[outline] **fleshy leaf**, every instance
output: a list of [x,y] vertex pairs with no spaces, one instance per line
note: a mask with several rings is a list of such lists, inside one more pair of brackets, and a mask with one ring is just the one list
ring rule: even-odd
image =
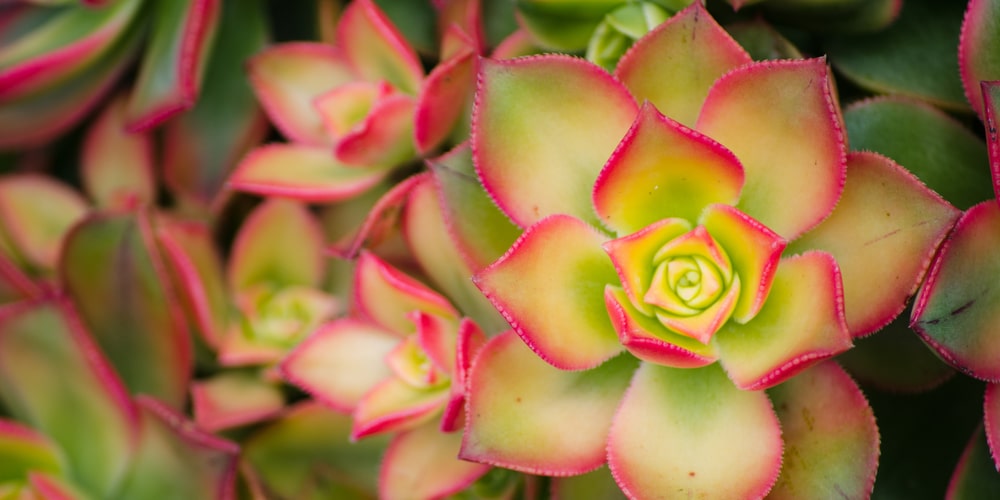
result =
[[17,174],[0,179],[0,222],[4,236],[12,246],[17,258],[23,261],[23,265],[33,271],[51,272],[55,267],[62,251],[63,241],[69,229],[83,218],[88,210],[87,202],[75,191],[50,177],[33,174]]
[[354,425],[351,432],[351,439],[358,439],[380,433],[389,433],[410,429],[421,423],[428,421],[443,408],[449,396],[449,387],[421,389],[414,388],[396,377],[385,380],[374,387],[361,399],[354,413]]
[[599,175],[593,190],[593,204],[602,222],[620,235],[633,233],[661,219],[680,218],[694,224],[706,206],[713,203],[734,204],[739,198],[744,181],[743,169],[736,157],[719,144],[663,115],[646,101],[632,126]]
[[459,323],[458,334],[455,356],[455,371],[452,376],[451,387],[451,395],[442,417],[440,430],[444,432],[453,432],[459,429],[463,421],[465,406],[468,375],[474,360],[488,339],[477,324],[467,318],[463,318]]
[[205,75],[199,98],[194,107],[166,124],[163,169],[164,182],[176,196],[191,200],[202,206],[211,206],[220,202],[218,198],[228,176],[241,156],[262,139],[267,131],[266,119],[256,100],[246,76],[245,60],[264,49],[268,36],[268,28],[264,2],[260,0],[237,2],[223,1],[219,32],[205,71]]
[[692,224],[687,220],[676,218],[665,218],[646,226],[638,231],[616,239],[605,242],[602,246],[611,260],[632,306],[648,317],[654,314],[653,307],[643,299],[652,284],[657,254],[664,245],[686,233],[692,229]]
[[[97,59],[103,57],[127,32],[127,27],[139,11],[142,2],[138,0],[118,1],[112,8],[94,9],[76,6],[52,11],[52,15],[14,40],[4,40],[0,54],[0,100],[7,101],[19,98],[38,89],[59,85]],[[8,20],[5,24],[6,29],[17,28],[10,25]],[[16,33],[20,30],[14,29],[9,32]],[[26,20],[29,13],[21,18]]]
[[387,96],[376,101],[363,120],[337,141],[334,150],[335,157],[346,164],[369,168],[376,167],[393,167],[404,163],[414,156],[413,131],[413,120],[415,105],[414,98],[398,93]]
[[10,304],[0,311],[0,391],[7,409],[16,417],[51,439],[64,451],[68,466],[78,483],[98,495],[109,495],[118,487],[129,465],[138,431],[137,415],[121,383],[82,327],[79,319],[63,304],[48,302]]
[[288,382],[302,389],[324,404],[343,412],[352,412],[363,396],[380,382],[393,374],[383,360],[400,341],[399,337],[366,323],[351,319],[341,319],[321,327],[295,348],[281,364],[280,369],[283,376]]
[[1000,80],[1000,60],[994,50],[1000,38],[1000,3],[995,0],[971,0],[968,5],[961,30],[961,36],[958,55],[960,71],[966,97],[980,118],[985,121],[987,116],[983,104],[984,95],[981,91],[980,81]]
[[125,98],[117,98],[109,104],[88,132],[81,160],[81,177],[91,199],[101,208],[119,208],[153,203],[155,199],[154,163],[152,138],[143,132],[131,133],[125,130]]
[[614,267],[601,247],[606,238],[582,221],[566,215],[552,215],[531,226],[502,258],[475,276],[474,281],[529,347],[547,362],[561,369],[582,369],[593,368],[617,354],[622,348],[604,306],[604,289],[607,284],[616,284],[618,280]]
[[690,368],[704,366],[717,360],[718,354],[714,346],[710,344],[706,345],[685,335],[680,334],[664,327],[655,317],[648,316],[633,307],[632,302],[621,289],[610,286],[605,291],[605,301],[607,309],[623,346],[632,354],[648,362],[681,368]]
[[[958,211],[921,183],[918,179],[888,158],[872,153],[854,153],[848,156],[848,176],[843,195],[832,215],[819,226],[794,243],[789,251],[796,252],[811,248],[827,251],[835,257],[843,278],[845,315],[852,336],[862,336],[882,328],[903,310],[908,297],[915,292],[938,247],[959,215]],[[893,259],[886,260],[880,257],[893,254]]]
[[169,117],[194,106],[200,90],[206,61],[211,50],[220,16],[222,0],[161,0],[153,3],[151,18],[151,39],[142,60],[134,90],[129,102],[127,113],[130,131],[149,130],[161,124]]
[[234,242],[228,272],[230,291],[237,292],[262,283],[276,288],[296,285],[314,287],[321,283],[325,266],[323,254],[323,235],[319,223],[303,204],[292,201],[275,198],[266,201],[246,218]]
[[783,259],[779,263],[772,287],[764,306],[752,320],[742,325],[732,321],[723,326],[714,339],[720,354],[720,361],[735,384],[741,388],[751,390],[764,389],[778,384],[818,361],[842,352],[852,345],[843,312],[843,296],[840,273],[833,257],[823,252],[813,251]]
[[457,313],[446,299],[409,276],[394,268],[370,252],[362,252],[356,264],[355,279],[355,305],[361,314],[387,330],[402,336],[416,331],[416,326],[409,315],[415,311],[433,314],[447,318],[457,319]]
[[1000,455],[1000,422],[1000,385],[992,384],[987,384],[984,399],[984,423],[985,433],[991,454],[995,463]]
[[638,109],[625,87],[602,69],[585,61],[561,55],[549,55],[498,61],[482,59],[473,122],[472,143],[476,168],[487,190],[503,211],[523,228],[549,215],[563,212],[588,222],[596,223],[590,193],[599,172],[633,121]]
[[157,222],[156,235],[158,242],[163,250],[167,268],[191,323],[209,346],[218,347],[225,332],[230,314],[230,299],[223,275],[223,265],[209,227],[203,223],[175,220],[164,217]]
[[198,430],[181,415],[146,396],[139,396],[136,401],[141,410],[141,432],[136,453],[128,476],[123,482],[118,498],[154,498],[175,495],[180,498],[217,498],[221,500],[231,500],[235,498],[235,477],[239,448],[236,444]]
[[1000,494],[1000,476],[997,472],[994,461],[990,456],[991,451],[984,437],[983,428],[979,427],[973,433],[959,459],[955,470],[949,482],[945,498],[955,500],[985,498],[993,498]]
[[639,101],[650,100],[661,113],[686,126],[693,127],[710,88],[719,77],[738,66],[752,62],[750,56],[716,22],[699,1],[676,14],[637,42],[622,58],[614,72]]
[[358,168],[346,165],[336,160],[328,149],[298,144],[271,144],[255,148],[241,160],[229,179],[228,184],[236,190],[264,196],[282,196],[310,202],[324,202],[335,201],[355,196],[378,184],[386,175],[386,170],[374,168]]
[[248,61],[249,80],[268,117],[287,139],[311,145],[322,145],[328,143],[328,138],[321,119],[313,104],[316,98],[339,85],[356,80],[356,76],[339,49],[320,43],[295,42],[276,45],[261,52]]
[[238,372],[224,372],[211,378],[194,383],[191,389],[193,410],[195,423],[204,430],[212,432],[259,421],[277,414],[284,408],[284,399],[280,389],[277,385],[264,381],[258,374]]
[[327,249],[328,254],[344,259],[353,260],[357,258],[363,249],[377,249],[382,250],[398,241],[400,216],[413,187],[421,181],[421,175],[414,175],[398,182],[386,181],[356,197],[333,206],[325,212],[325,227],[335,240]]
[[856,384],[836,363],[830,361],[814,366],[768,392],[782,426],[785,450],[781,473],[774,488],[769,494],[768,499],[827,498],[838,496],[849,498],[865,498],[871,496],[879,455],[879,435],[872,409]]
[[385,498],[439,498],[456,493],[466,488],[488,470],[489,466],[457,459],[462,437],[462,433],[443,433],[432,422],[409,431],[398,434],[390,444],[380,469],[379,492]]
[[476,68],[476,54],[470,50],[441,63],[432,70],[420,92],[415,113],[414,133],[417,151],[424,155],[443,143],[469,113],[475,84]]
[[986,127],[986,133],[990,170],[993,181],[995,197],[1000,201],[1000,132],[998,132],[998,120],[1000,120],[1000,80],[982,82],[981,86],[984,102],[984,123]]
[[172,288],[165,264],[147,214],[143,212],[127,213],[116,214],[95,214],[82,222],[67,236],[60,265],[61,276],[66,289],[97,342],[132,392],[152,395],[177,408],[183,407],[193,366],[191,338],[187,330],[183,310]]
[[701,223],[726,252],[740,281],[740,296],[733,312],[732,318],[739,323],[746,323],[756,315],[767,299],[779,260],[786,246],[786,241],[765,226],[736,209],[726,205],[713,205],[708,207],[702,215]]
[[[443,195],[428,175],[416,184],[407,201],[402,222],[402,229],[412,256],[433,284],[445,293],[464,315],[471,318],[491,334],[510,328],[507,323],[471,280],[475,267],[470,266],[463,256],[458,243],[449,229],[441,199]],[[460,217],[474,215],[464,206],[456,209],[461,211]],[[493,206],[492,215],[503,217]],[[504,218],[505,228],[514,228]],[[484,196],[480,188],[479,194]]]
[[259,475],[266,488],[285,498],[312,500],[339,498],[360,500],[375,497],[378,466],[387,440],[376,436],[354,443],[347,440],[352,421],[349,416],[333,412],[315,403],[307,402],[293,408],[279,420],[251,436],[243,447],[246,460]]
[[915,300],[911,325],[924,340],[948,363],[967,374],[989,381],[1000,381],[1000,369],[995,362],[1000,353],[1000,345],[994,332],[1000,310],[996,306],[1000,298],[1000,288],[994,278],[1000,271],[1000,262],[997,258],[996,245],[1000,244],[1000,207],[993,199],[972,207],[964,213],[943,246]]
[[889,96],[863,100],[849,107],[843,112],[850,145],[854,151],[873,151],[889,157],[915,175],[930,188],[960,209],[964,210],[979,202],[991,197],[989,172],[981,167],[988,159],[986,148],[981,138],[970,131],[968,127],[937,108],[912,100]]
[[790,241],[817,224],[831,212],[842,191],[846,166],[844,135],[839,115],[831,93],[829,72],[823,59],[759,62],[733,71],[718,80],[710,91],[695,128],[715,139],[734,153],[743,164],[746,180],[738,208]]
[[506,332],[490,340],[480,353],[470,372],[466,427],[460,458],[531,473],[556,476],[578,474],[594,469],[605,462],[605,443],[614,412],[636,366],[635,357],[618,356],[591,371],[569,372],[556,369],[541,360],[525,346],[513,332]]
[[362,78],[371,81],[385,80],[405,93],[415,96],[420,88],[423,77],[423,69],[414,50],[396,29],[372,0],[361,0],[350,5],[343,12],[339,21],[336,35],[337,45],[342,48],[346,60]]
[[482,269],[504,254],[522,232],[497,207],[477,179],[468,142],[464,143],[445,155],[428,161],[441,195],[442,210],[450,233],[468,266],[474,270]]
[[49,438],[18,422],[13,420],[0,419],[0,479],[0,483],[24,481],[30,471],[60,473],[65,469],[65,459],[62,453],[58,448]]
[[732,385],[718,365],[695,369],[676,369],[645,362],[637,372],[614,418],[608,442],[608,464],[619,486],[630,498],[644,498],[668,491],[681,497],[728,498],[761,498],[773,485],[781,468],[782,445],[780,424],[765,394],[757,391],[742,391]]

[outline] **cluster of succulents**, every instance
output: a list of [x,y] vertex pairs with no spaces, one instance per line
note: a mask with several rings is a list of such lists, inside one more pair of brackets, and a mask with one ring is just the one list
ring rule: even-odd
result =
[[1000,491],[1000,124],[1000,0],[307,0],[0,0],[0,499],[337,499],[990,498]]

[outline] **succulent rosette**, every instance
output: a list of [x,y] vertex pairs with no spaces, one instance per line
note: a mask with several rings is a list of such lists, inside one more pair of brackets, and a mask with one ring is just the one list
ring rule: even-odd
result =
[[[487,342],[471,371],[463,458],[534,473],[558,476],[582,474],[607,463],[618,486],[630,497],[647,498],[668,491],[684,496],[741,497],[816,495],[837,490],[856,497],[871,492],[879,440],[870,409],[854,383],[834,364],[821,362],[851,347],[853,337],[875,331],[899,314],[958,212],[888,158],[868,153],[847,155],[840,115],[823,59],[756,62],[696,2],[636,42],[611,74],[577,57],[550,55],[481,63],[472,136],[473,155],[480,183],[502,212],[525,231],[501,258],[478,273],[474,281],[514,329]],[[899,257],[888,266],[877,258],[886,251]],[[818,420],[799,426],[802,413]],[[851,445],[833,450],[834,439]]]
[[474,355],[486,338],[475,322],[461,316],[447,299],[365,250],[358,258],[355,274],[353,314],[324,325],[293,351],[280,366],[284,377],[332,408],[352,414],[351,440],[379,434],[395,434],[381,466],[379,492],[385,498],[435,498],[460,491],[474,482],[488,470],[487,466],[455,459],[461,439],[459,430],[465,399],[465,377]]

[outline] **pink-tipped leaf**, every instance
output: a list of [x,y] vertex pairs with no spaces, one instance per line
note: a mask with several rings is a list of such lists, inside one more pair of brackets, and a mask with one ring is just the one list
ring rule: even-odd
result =
[[984,400],[984,427],[987,440],[991,454],[993,458],[995,467],[1000,468],[998,457],[1000,457],[1000,424],[1000,385],[991,383],[986,385]]
[[765,393],[756,391],[742,391],[735,387],[718,365],[695,369],[677,369],[645,363],[638,370],[614,418],[608,442],[608,464],[618,484],[629,498],[648,498],[667,491],[680,497],[701,498],[762,498],[772,487],[781,468],[783,449],[780,424]]
[[843,308],[843,295],[840,273],[832,256],[819,250],[783,259],[779,264],[770,292],[763,307],[755,317],[744,325],[730,320],[714,338],[720,354],[720,362],[736,386],[748,390],[765,389],[786,380],[814,363],[842,352],[852,345],[851,337],[846,325]]
[[1000,207],[993,199],[974,206],[965,212],[944,244],[916,298],[911,318],[911,325],[926,343],[931,346],[942,359],[966,374],[992,382],[1000,381],[1000,369],[995,362],[1000,353],[1000,344],[993,330],[1000,319],[1000,310],[996,306],[1000,298],[1000,288],[992,277],[1000,270],[1000,265],[995,248],[1000,242]]
[[254,149],[237,164],[227,183],[234,189],[263,196],[278,196],[310,202],[325,202],[336,201],[356,196],[378,184],[387,175],[384,169],[355,168],[336,160],[329,149],[299,144],[269,144]]
[[[875,153],[852,153],[848,158],[848,176],[843,195],[833,214],[819,226],[795,242],[793,250],[816,248],[829,252],[835,257],[843,277],[845,314],[850,332],[856,337],[873,332],[886,325],[904,309],[908,297],[915,292],[939,245],[959,216],[959,211],[921,183],[918,179],[891,160]],[[894,255],[892,259],[882,259],[887,255]]]
[[336,32],[336,45],[342,49],[346,60],[361,78],[370,81],[385,80],[404,93],[415,96],[420,88],[423,77],[423,70],[415,51],[392,24],[373,0],[360,0],[349,5],[341,15]]
[[302,203],[273,197],[260,205],[246,218],[235,239],[227,273],[230,290],[235,293],[253,286],[263,284],[277,288],[296,285],[315,287],[321,283],[325,267],[322,229],[318,221]]
[[340,161],[352,166],[372,168],[399,166],[414,156],[413,129],[415,102],[413,97],[398,92],[376,99],[365,117],[335,142],[334,155]]
[[638,40],[619,62],[615,72],[638,100],[649,100],[661,113],[689,127],[693,127],[710,88],[717,79],[734,68],[752,62],[748,54],[713,18],[701,3],[696,1]]
[[0,178],[0,226],[14,258],[29,272],[47,274],[54,270],[62,251],[63,242],[70,228],[82,220],[88,210],[87,203],[80,194],[51,177],[27,173],[10,175]]
[[858,386],[836,363],[829,361],[810,368],[768,392],[781,423],[786,450],[779,478],[768,498],[779,499],[792,499],[806,497],[830,497],[865,498],[871,495],[878,465],[880,439],[873,412]]
[[354,281],[355,305],[361,314],[386,330],[403,336],[417,331],[417,326],[411,318],[411,313],[418,312],[437,315],[444,318],[457,320],[457,313],[445,298],[382,260],[373,253],[363,252],[357,261]]
[[711,139],[663,115],[650,102],[645,102],[631,128],[598,176],[593,192],[593,204],[603,224],[622,235],[633,233],[659,220],[669,218],[680,218],[694,224],[708,204],[719,203],[732,205],[738,200],[744,181],[743,168],[733,154]]
[[610,260],[601,247],[607,238],[579,219],[564,215],[552,215],[530,227],[502,258],[476,275],[473,280],[529,347],[543,359],[557,368],[574,370],[594,368],[620,352],[621,346],[604,306],[604,289],[607,284],[617,284],[618,278]]
[[264,380],[254,373],[233,371],[229,373],[224,372],[211,378],[193,383],[191,389],[191,398],[195,423],[202,429],[213,432],[258,422],[276,415],[284,408],[284,399],[279,386]]
[[392,377],[383,381],[370,390],[359,402],[353,414],[354,422],[350,436],[354,440],[380,433],[388,433],[411,429],[429,420],[440,413],[449,398],[449,388],[445,386],[425,388],[417,388],[396,377]]
[[594,469],[605,462],[607,436],[615,410],[636,366],[636,359],[626,355],[617,357],[592,370],[573,372],[556,369],[541,360],[512,332],[506,332],[490,340],[479,354],[470,372],[466,427],[460,458],[535,474],[558,476],[580,474]]
[[468,487],[489,470],[489,466],[457,459],[462,437],[462,433],[444,433],[431,423],[396,435],[387,449],[379,473],[379,493],[385,498],[442,498],[459,492]]
[[846,167],[845,142],[841,121],[832,93],[829,71],[823,59],[760,62],[740,67],[717,80],[709,92],[695,128],[716,140],[733,152],[743,165],[746,178],[738,208],[788,240],[794,239],[827,217],[839,199],[844,183]]
[[0,456],[3,460],[0,470],[0,484],[11,482],[23,481],[31,471],[59,474],[64,472],[66,467],[65,458],[62,451],[47,437],[15,420],[0,419]]
[[[446,141],[453,132],[457,132],[470,113],[472,98],[474,93],[476,77],[476,52],[467,50],[441,63],[431,71],[418,97],[414,118],[414,136],[417,152],[424,156]],[[467,134],[468,121],[465,125]]]
[[504,212],[517,224],[526,227],[548,215],[559,213],[570,214],[590,223],[596,223],[591,201],[591,194],[597,175],[635,118],[638,108],[628,90],[616,79],[597,66],[583,60],[561,55],[549,55],[498,61],[484,59],[480,61],[479,78],[473,121],[472,144],[476,167],[486,189]]
[[135,86],[127,110],[128,129],[132,131],[149,130],[161,124],[173,115],[193,107],[198,97],[207,60],[212,48],[221,10],[222,0],[177,0],[154,2],[150,42],[144,55]]
[[321,327],[293,350],[281,364],[280,371],[285,380],[310,394],[317,400],[344,413],[353,411],[361,399],[375,386],[393,374],[384,360],[400,341],[399,337],[370,324],[353,319],[341,319]]
[[986,127],[986,134],[989,163],[994,186],[994,194],[1000,201],[1000,133],[998,129],[1000,118],[1000,80],[980,82],[984,103],[984,116],[983,120]]
[[130,132],[126,131],[125,110],[126,102],[123,96],[111,101],[89,130],[85,140],[81,161],[81,178],[88,194],[98,207],[110,209],[152,204],[155,200],[154,159],[152,137],[143,132]]
[[996,0],[971,0],[968,4],[962,26],[958,50],[959,67],[966,98],[981,119],[986,122],[986,112],[983,101],[984,95],[980,86],[981,81],[1000,80],[1000,58],[997,57],[995,48],[1000,39],[1000,3]]

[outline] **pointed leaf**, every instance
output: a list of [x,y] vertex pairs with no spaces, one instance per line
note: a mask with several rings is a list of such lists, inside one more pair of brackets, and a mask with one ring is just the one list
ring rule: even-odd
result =
[[473,361],[487,341],[487,337],[476,323],[464,317],[459,323],[458,336],[455,355],[455,371],[452,377],[451,386],[451,395],[441,420],[440,430],[444,432],[453,432],[459,429],[463,422],[466,402],[468,379]]
[[[463,315],[472,318],[491,334],[510,328],[507,323],[471,280],[474,269],[462,255],[461,244],[456,241],[449,229],[441,201],[443,195],[430,177],[425,177],[416,184],[407,201],[402,222],[402,228],[412,256],[434,285],[444,292]],[[462,215],[474,216],[470,209],[463,209]],[[494,208],[490,215],[503,216]],[[507,224],[506,228],[514,228],[504,219]]]
[[566,213],[596,224],[590,196],[597,175],[633,121],[638,109],[625,87],[599,67],[578,59],[557,54],[501,61],[481,60],[473,124],[472,145],[477,170],[487,190],[503,211],[522,227],[526,227],[548,215]]
[[384,250],[386,246],[398,241],[401,216],[412,188],[421,181],[422,175],[415,175],[394,183],[388,180],[354,198],[343,201],[325,212],[326,229],[336,240],[327,249],[328,254],[347,260],[357,259],[363,249],[375,249]]
[[285,380],[310,394],[317,400],[342,412],[352,412],[362,397],[380,382],[393,375],[384,360],[400,341],[399,337],[369,324],[351,319],[342,319],[323,326],[295,348],[281,364],[280,371]]
[[156,238],[164,253],[164,258],[173,283],[179,295],[187,316],[208,346],[218,347],[225,333],[229,319],[231,303],[223,274],[223,264],[209,227],[201,223],[163,218],[158,221],[156,229]]
[[265,381],[257,374],[241,372],[224,372],[211,378],[192,384],[191,392],[194,421],[202,429],[212,432],[260,421],[278,414],[284,407],[284,399],[279,386]]
[[82,327],[80,321],[65,305],[51,302],[13,304],[0,310],[0,393],[10,413],[51,439],[65,452],[68,467],[76,481],[90,491],[103,496],[109,495],[118,487],[130,463],[138,429],[137,415],[121,383]]
[[422,423],[427,422],[441,411],[448,400],[449,392],[448,387],[415,388],[395,376],[383,381],[374,387],[362,398],[354,412],[354,425],[351,432],[351,439],[357,439],[381,433],[390,433],[411,429]]
[[417,311],[457,320],[458,314],[446,299],[434,291],[390,265],[371,253],[363,252],[357,261],[355,275],[355,305],[360,313],[384,329],[402,336],[416,331],[416,327],[410,314]]
[[19,174],[0,178],[0,226],[15,255],[30,272],[42,271],[46,274],[54,269],[62,251],[63,241],[69,229],[83,218],[88,210],[86,201],[75,191],[50,177],[33,174]]
[[697,122],[697,129],[730,149],[743,164],[746,180],[738,208],[790,241],[817,224],[828,215],[836,203],[843,187],[846,166],[844,136],[836,104],[831,94],[830,75],[823,59],[761,62],[742,67],[719,79],[710,91]]
[[335,158],[347,164],[366,168],[399,166],[414,157],[413,128],[415,102],[414,98],[401,94],[393,94],[376,100],[362,121],[336,142],[334,149]]
[[636,366],[635,359],[630,356],[619,356],[592,370],[576,372],[558,370],[539,359],[510,331],[490,340],[480,353],[470,373],[466,428],[460,458],[531,473],[556,476],[579,474],[594,469],[605,462],[605,443],[613,414]]
[[750,56],[717,23],[700,2],[693,2],[691,6],[679,12],[635,43],[618,64],[615,73],[639,101],[650,100],[661,113],[686,126],[693,127],[710,88],[717,79],[734,68],[752,62]]
[[212,48],[221,10],[222,0],[158,0],[153,7],[151,40],[144,55],[135,86],[127,109],[128,128],[133,131],[149,130],[161,124],[169,117],[193,107],[199,94],[206,61]]
[[137,205],[149,205],[155,202],[155,188],[153,148],[152,138],[143,132],[131,133],[125,130],[125,97],[119,97],[111,102],[88,131],[81,159],[81,176],[87,192],[99,208],[124,208]]
[[267,123],[247,80],[245,63],[248,58],[262,50],[268,38],[268,27],[263,0],[239,2],[223,1],[218,36],[205,70],[205,75],[199,98],[194,107],[166,124],[163,166],[164,181],[176,195],[192,199],[205,207],[216,202],[228,175],[243,154],[262,139],[267,129]]
[[831,361],[814,366],[768,392],[782,427],[785,451],[781,474],[768,497],[773,499],[813,497],[817,498],[837,496],[849,498],[871,497],[879,455],[879,434],[872,409],[856,384],[837,364]]
[[431,422],[415,429],[398,434],[391,443],[380,467],[379,492],[385,498],[439,498],[456,493],[467,488],[488,470],[489,466],[457,459],[462,437],[462,433],[443,433]]
[[840,273],[833,257],[823,252],[813,251],[785,258],[779,264],[770,293],[763,307],[754,319],[743,325],[731,321],[721,328],[715,338],[720,355],[720,361],[735,384],[742,389],[756,390],[774,386],[813,364],[848,349],[852,344],[844,317],[843,296]]
[[235,477],[239,447],[233,443],[198,430],[182,416],[153,399],[145,396],[139,396],[136,400],[141,410],[141,433],[136,456],[133,461],[130,473],[115,497],[121,499],[175,496],[182,498],[217,498],[221,500],[235,499]]
[[593,191],[593,204],[602,222],[621,236],[633,233],[659,220],[669,218],[682,218],[693,224],[707,206],[714,203],[733,204],[738,200],[744,181],[743,169],[736,157],[718,143],[663,115],[647,102],[642,107],[634,123],[599,175]]
[[[862,336],[882,328],[904,309],[908,297],[915,292],[939,245],[959,216],[958,211],[925,186],[915,177],[888,158],[872,153],[853,153],[848,158],[848,176],[843,195],[832,216],[792,245],[792,253],[811,248],[827,251],[835,257],[843,278],[845,315],[852,336]],[[887,261],[881,257],[887,255],[895,256]]]
[[443,214],[450,234],[468,266],[475,271],[482,269],[503,255],[522,232],[495,205],[476,177],[470,145],[466,142],[444,155],[427,162],[433,173],[435,181],[440,191]]
[[234,242],[228,272],[230,290],[237,293],[249,287],[264,284],[277,288],[298,285],[315,288],[321,281],[325,266],[323,254],[323,235],[319,223],[304,205],[293,201],[274,198],[266,201],[246,218]]
[[530,227],[502,258],[476,275],[473,280],[529,347],[547,362],[558,368],[575,370],[593,368],[619,353],[621,346],[604,305],[604,289],[607,284],[618,284],[618,277],[610,260],[601,247],[606,238],[582,221],[565,215],[552,215]]
[[351,424],[350,416],[333,412],[316,403],[306,402],[293,408],[279,420],[251,436],[243,447],[246,460],[259,475],[267,489],[286,498],[317,500],[335,498],[362,499],[375,497],[378,466],[387,443],[386,439],[374,436],[353,444],[348,438]]
[[432,70],[419,94],[414,119],[414,132],[417,151],[423,156],[442,144],[470,113],[472,99],[475,87],[476,67],[476,52],[466,51],[459,55],[442,62]]
[[1000,369],[995,362],[1000,352],[1000,347],[993,332],[1000,312],[996,305],[1000,299],[1000,288],[994,277],[1000,270],[1000,265],[995,248],[1000,242],[1000,207],[991,199],[971,208],[962,215],[948,239],[944,244],[915,300],[911,325],[924,340],[948,363],[967,374],[989,381],[1000,381]]
[[994,461],[990,455],[991,451],[984,438],[982,427],[978,427],[973,433],[959,459],[955,470],[949,482],[946,494],[946,498],[953,500],[958,500],[982,498],[991,498],[1000,494],[1000,476],[997,472]]
[[608,464],[622,490],[631,498],[646,498],[667,491],[682,497],[725,498],[761,498],[773,485],[781,468],[782,446],[780,425],[765,394],[758,391],[742,391],[733,386],[718,365],[695,369],[676,369],[645,362],[637,372],[614,418],[608,442]]
[[371,81],[385,80],[405,93],[415,96],[419,90],[423,76],[423,69],[414,50],[396,29],[372,0],[360,0],[345,8],[338,23],[336,38],[336,45],[341,47],[348,62],[362,78]]
[[271,144],[255,148],[240,161],[227,183],[236,190],[264,196],[281,196],[309,202],[328,202],[353,197],[374,186],[385,177],[387,171],[380,169],[352,167],[337,161],[328,149],[295,144]]
[[97,342],[132,392],[154,395],[175,408],[183,407],[193,366],[191,339],[187,330],[182,309],[173,292],[165,264],[146,213],[96,214],[77,225],[67,237],[60,267],[62,279],[68,293]]
[[248,61],[249,80],[257,97],[270,119],[287,139],[309,145],[324,145],[329,141],[320,116],[314,106],[315,99],[337,86],[356,80],[356,76],[339,49],[319,43],[295,42],[276,45],[261,52]]

